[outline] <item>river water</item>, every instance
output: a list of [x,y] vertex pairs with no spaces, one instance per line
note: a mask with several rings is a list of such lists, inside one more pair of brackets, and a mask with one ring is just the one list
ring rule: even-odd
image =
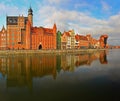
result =
[[86,53],[64,54],[59,55],[51,54],[45,54],[23,55],[4,55],[0,56],[0,101],[65,101],[85,101],[92,100],[99,101],[97,100],[103,101],[103,100],[107,101],[111,100],[116,101],[120,100],[119,93],[120,95],[120,50],[116,49],[110,49],[112,50],[94,52],[90,53]]

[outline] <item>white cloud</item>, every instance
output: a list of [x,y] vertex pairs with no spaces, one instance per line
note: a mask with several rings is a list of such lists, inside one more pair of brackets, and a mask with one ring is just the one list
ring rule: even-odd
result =
[[[59,10],[52,6],[46,6],[42,7],[39,11],[39,15],[37,15],[41,17],[39,17],[39,21],[38,21],[39,23],[41,19],[43,20],[42,23],[43,23],[47,26],[53,26],[50,24],[54,24],[52,23],[56,22],[58,26],[58,29],[63,30],[61,31],[72,28],[73,30],[74,28],[77,32],[81,33],[85,33],[86,31],[89,32],[90,30],[90,33],[98,33],[96,32],[100,33],[101,31],[101,33],[105,32],[109,32],[111,31],[110,27],[112,26],[107,25],[111,22],[107,21],[94,18],[89,15],[86,14],[86,13],[74,11],[65,10],[59,9]],[[82,30],[79,30],[80,29]]]
[[1,11],[0,16],[5,12],[6,8],[6,6],[5,5],[1,3],[0,6],[0,13]]
[[110,17],[109,21],[109,25],[115,28],[116,28],[120,27],[120,19],[119,21],[120,17],[120,14],[116,15],[114,15]]
[[6,26],[6,16],[17,16],[22,15],[26,16],[27,14],[27,8],[26,7],[22,8],[17,7],[19,6],[12,5],[10,4],[10,0],[8,0],[4,2],[9,2],[6,4],[3,2],[0,3],[0,31],[3,25],[6,27],[5,24]]
[[58,4],[64,1],[65,0],[47,0],[48,3],[53,4],[53,3]]
[[[52,27],[54,23],[54,21],[57,25],[58,30],[62,31],[62,32],[66,30],[66,31],[72,29],[74,29],[76,33],[82,34],[86,34],[85,35],[89,33],[93,35],[93,36],[97,36],[98,37],[102,34],[108,34],[110,37],[110,41],[112,38],[112,41],[118,37],[118,33],[120,33],[119,27],[120,25],[120,14],[117,14],[113,16],[111,16],[106,20],[98,19],[93,17],[86,13],[82,12],[80,12],[72,10],[72,11],[60,9],[61,8],[57,8],[54,6],[52,6],[48,5],[50,6],[45,6],[39,9],[39,14],[38,12],[39,20],[37,16],[38,21],[39,22],[41,22],[42,25],[46,27]],[[40,23],[38,24],[39,26],[40,24]],[[115,40],[114,42],[116,43]]]
[[101,1],[103,11],[110,11],[111,7],[111,6],[104,1]]
[[[58,7],[63,1],[63,0],[47,0],[43,3],[39,2],[36,4],[38,4],[39,10],[35,11],[34,12],[33,19],[34,17],[34,25],[37,26],[49,27],[53,27],[53,24],[56,23],[57,25],[58,30],[62,31],[62,32],[66,30],[67,31],[71,29],[74,29],[76,33],[82,34],[86,34],[85,35],[89,33],[93,35],[94,36],[99,36],[102,34],[107,33],[110,37],[111,39],[116,38],[118,37],[120,32],[119,28],[120,24],[120,15],[119,13],[115,15],[109,17],[107,20],[99,19],[92,17],[90,13],[82,12],[73,10],[69,10]],[[15,15],[24,14],[24,16],[27,15],[27,7],[25,11],[25,8],[21,9],[15,6],[6,5],[1,3],[0,6],[0,17],[2,14]],[[110,8],[110,6],[104,2],[102,0],[102,6],[105,11],[108,11]],[[84,6],[88,4],[81,5],[83,4],[77,6]],[[46,2],[49,4],[44,4]],[[55,5],[53,7],[53,4],[57,4]],[[66,2],[67,4],[67,1]]]
[[8,4],[6,5],[3,3],[1,3],[0,6],[0,16],[3,15],[13,15],[26,14],[25,9],[24,11],[24,7],[23,9],[19,8],[16,6],[12,6]]
[[[43,5],[49,5],[56,6],[56,7],[61,5],[62,4],[68,3],[68,2],[72,0],[43,0],[42,4],[43,2]],[[37,1],[41,3],[40,0]]]
[[76,3],[75,6],[75,8],[79,8],[84,7],[90,8],[93,7],[89,4],[85,2],[79,2],[81,3]]

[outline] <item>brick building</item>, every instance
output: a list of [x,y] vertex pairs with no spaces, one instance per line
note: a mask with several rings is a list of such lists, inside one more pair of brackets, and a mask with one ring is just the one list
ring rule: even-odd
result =
[[108,35],[106,34],[101,35],[99,39],[98,40],[94,38],[93,39],[89,33],[88,35],[86,35],[87,38],[89,42],[89,48],[109,48],[107,47],[108,45],[107,43]]
[[33,11],[31,7],[30,7],[28,11],[28,16],[24,17],[23,15],[21,16],[7,16],[6,19],[6,30],[3,25],[3,27],[1,31],[0,32],[0,49],[35,49],[33,50],[42,49],[73,49],[78,48],[76,49],[83,48],[106,48],[108,47],[107,40],[108,36],[105,34],[101,35],[99,39],[99,40],[92,38],[90,34],[85,36],[77,34],[75,36],[75,34],[74,30],[70,30],[65,32],[64,31],[62,35],[60,31],[57,32],[57,28],[55,23],[52,28],[36,27],[33,26]]
[[66,32],[64,32],[61,36],[61,49],[74,49],[75,45],[75,34],[74,30],[70,30]]
[[27,17],[21,16],[7,16],[7,44],[7,48],[10,49],[56,49],[56,34],[57,28],[55,23],[53,27],[53,28],[34,27],[33,26],[33,11],[30,6],[28,11],[28,15]]
[[7,32],[4,26],[3,26],[2,30],[0,32],[0,49],[3,49],[1,50],[6,49],[6,45],[7,39],[6,34],[7,36]]
[[80,35],[76,34],[78,35],[75,35],[75,41],[76,39],[75,44],[75,48],[79,49],[80,48],[89,48],[89,42],[86,36]]
[[75,34],[73,30],[69,30],[71,31],[64,32],[61,36],[61,49],[75,49],[86,48],[84,49],[89,48],[95,48],[93,49],[100,48],[108,48],[107,40],[108,36],[108,35],[105,34],[101,35],[99,39],[96,39],[91,36],[91,34],[88,34],[84,36],[85,35]]
[[33,27],[31,30],[32,35],[31,36],[31,40],[32,38],[31,43],[31,48],[34,49],[56,49],[56,25],[55,23],[52,29],[48,28],[38,27]]
[[57,40],[57,49],[61,49],[61,37],[62,33],[59,31],[57,31],[57,38],[56,36]]

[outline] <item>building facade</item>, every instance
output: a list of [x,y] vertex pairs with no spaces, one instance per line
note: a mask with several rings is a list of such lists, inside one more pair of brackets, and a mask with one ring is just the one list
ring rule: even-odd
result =
[[101,35],[99,39],[98,40],[94,38],[93,39],[89,33],[88,35],[86,35],[87,38],[89,42],[89,48],[108,48],[107,39],[108,39],[108,35],[106,34]]
[[1,50],[5,50],[6,49],[7,37],[6,38],[7,32],[4,26],[3,26],[2,30],[0,32],[0,48]]
[[108,36],[105,34],[101,35],[99,39],[99,40],[92,38],[90,34],[85,36],[83,35],[75,34],[74,30],[70,30],[65,32],[64,31],[62,35],[60,31],[57,32],[57,27],[55,23],[52,28],[36,27],[33,26],[33,11],[31,7],[28,10],[28,16],[26,16],[26,17],[22,15],[16,16],[7,16],[6,19],[6,30],[4,26],[0,32],[0,49],[17,49],[15,50],[24,49],[31,49],[35,50],[42,49],[72,49],[89,48],[106,48],[108,47],[107,40]]
[[10,49],[19,49],[24,48],[25,50],[26,46],[24,45],[26,45],[25,41],[26,35],[26,26],[28,22],[28,17],[20,16],[7,16],[7,48]]
[[61,37],[62,33],[59,31],[57,31],[57,49],[61,49]]
[[39,49],[56,49],[56,34],[57,28],[55,23],[53,26],[53,28],[36,27],[33,26],[33,11],[31,7],[30,7],[28,11],[28,15],[27,17],[21,16],[7,16],[6,21],[7,19],[7,45],[6,45],[8,49],[36,49],[34,50]]
[[70,30],[66,32],[64,32],[61,36],[61,49],[74,49],[75,45],[75,35],[74,30]]
[[57,27],[56,29],[56,24],[54,24],[53,28],[49,29],[51,28],[36,27],[33,27],[31,30],[31,34],[32,32],[31,37],[31,48],[34,49],[56,49],[56,31]]
[[80,35],[76,34],[78,35],[75,35],[75,41],[76,39],[75,44],[76,46],[74,47],[78,49],[83,48],[89,48],[89,42],[86,36]]

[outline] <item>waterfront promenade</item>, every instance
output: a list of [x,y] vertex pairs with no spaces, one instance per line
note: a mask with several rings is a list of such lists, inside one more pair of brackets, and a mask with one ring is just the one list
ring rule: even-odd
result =
[[108,50],[106,49],[71,49],[69,50],[0,50],[0,55],[7,55],[12,54],[10,55],[19,54],[17,55],[22,54],[61,54],[74,53],[87,53],[85,52],[89,53],[99,51]]

